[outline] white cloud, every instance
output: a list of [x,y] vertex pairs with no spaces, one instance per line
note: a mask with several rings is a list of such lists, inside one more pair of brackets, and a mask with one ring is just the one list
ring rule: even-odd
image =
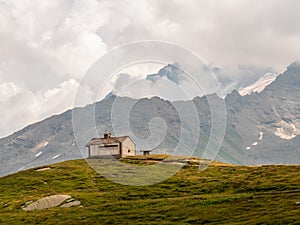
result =
[[[205,94],[210,94],[216,92],[215,85],[204,81],[201,84],[197,83],[192,79],[186,73],[182,72],[182,73],[178,75],[179,82],[170,79],[165,76],[161,77],[157,75],[157,78],[153,80],[145,79],[145,77],[132,76],[132,75],[121,73],[117,75],[117,78],[114,83],[110,84],[112,86],[113,94],[120,96],[128,96],[134,98],[138,98],[158,96],[170,100],[189,100],[197,96],[202,96]],[[205,71],[202,72],[205,73]]]
[[[9,1],[1,8],[3,12],[0,16],[0,21],[6,21],[2,24],[9,24],[9,26],[0,26],[0,33],[1,46],[5,51],[0,51],[0,59],[2,63],[1,71],[5,70],[1,79],[22,83],[35,91],[45,87],[41,81],[45,76],[49,81],[45,88],[56,86],[69,76],[78,78],[82,77],[88,68],[101,56],[107,51],[106,45],[99,36],[95,33],[98,27],[102,25],[105,15],[106,8],[102,9],[102,5],[96,1],[54,1]],[[33,83],[39,83],[34,86]]]
[[[1,103],[2,122],[5,129],[0,131],[1,136],[48,115],[62,111],[70,106],[66,103],[51,101],[54,97],[59,95],[67,97],[71,96],[76,85],[72,84],[71,80],[80,80],[86,71],[97,59],[116,46],[134,41],[154,39],[176,43],[191,50],[197,54],[209,64],[221,68],[221,77],[229,83],[228,90],[248,84],[268,72],[282,72],[288,64],[300,58],[300,28],[299,24],[300,18],[298,11],[300,7],[300,1],[294,0],[271,0],[261,1],[256,4],[249,0],[240,1],[236,0],[221,1],[215,0],[192,0],[188,1],[180,0],[165,1],[157,0],[126,0],[122,1],[112,0],[42,0],[0,0],[0,65]],[[155,87],[145,82],[146,87],[157,89],[166,86],[165,80],[161,80]],[[171,84],[168,96],[172,95],[177,96]],[[45,102],[46,98],[53,106],[49,108]],[[21,111],[23,116],[18,115]]]
[[[221,1],[216,0],[208,1],[201,0],[197,1],[186,1],[182,0],[170,1],[146,1],[114,1],[114,10],[110,11],[112,15],[104,26],[100,28],[98,34],[102,37],[104,41],[112,46],[143,39],[158,39],[177,43],[192,50],[210,63],[221,66],[228,65],[247,64],[257,65],[261,67],[272,67],[279,72],[283,70],[288,64],[299,58],[299,53],[300,47],[296,42],[300,37],[300,15],[297,11],[300,7],[300,2],[292,0],[284,1],[263,1],[258,4],[253,5],[252,1]],[[118,30],[119,26],[123,29]]]
[[[23,89],[17,86],[13,83],[4,83],[0,84],[0,104],[1,112],[0,110],[1,124],[0,137],[4,136],[24,127],[29,124],[47,118],[48,116],[61,113],[67,109],[70,109],[76,106],[83,106],[81,105],[75,105],[75,99],[77,91],[80,85],[75,79],[70,79],[63,82],[57,87],[43,91],[39,91],[35,93],[32,92],[27,89]],[[85,104],[93,102],[92,95],[88,89],[82,89],[86,91],[82,95]]]
[[0,82],[0,102],[6,102],[13,96],[17,94],[19,90],[18,90],[17,86],[14,83],[10,82],[9,83],[5,83],[1,84]]
[[[117,81],[118,85],[114,89],[113,93],[119,96],[128,96],[134,98],[138,98],[158,96],[167,99],[175,100],[180,99],[188,99],[184,90],[173,82],[165,78],[161,78],[154,83],[151,81],[143,79],[139,79],[128,77],[121,79],[125,76],[123,73]],[[125,80],[127,81],[121,85],[121,82]]]
[[[77,81],[96,60],[107,51],[106,45],[96,33],[96,31],[106,17],[107,3],[100,3],[96,1],[30,1],[26,0],[22,1],[7,0],[0,2],[0,89],[0,102],[2,122],[0,133],[0,137],[8,134],[29,124],[66,110],[73,107],[74,101],[74,96],[79,85]],[[87,89],[84,102],[92,101]]]
[[[104,96],[112,90],[115,95],[122,96],[128,96],[134,98],[138,98],[156,96],[171,100],[186,100],[191,99],[197,96],[202,96],[206,94],[219,93],[220,97],[224,97],[234,89],[238,90],[242,88],[247,87],[252,84],[260,78],[263,79],[269,71],[273,70],[270,68],[262,68],[249,65],[219,68],[211,66],[211,71],[204,68],[198,75],[202,76],[201,84],[192,79],[193,74],[189,75],[180,69],[180,65],[175,63],[173,66],[168,65],[157,64],[159,67],[152,66],[152,70],[146,74],[147,75],[152,74],[146,79],[146,75],[139,72],[142,64],[132,65],[122,70],[108,82]],[[210,77],[214,76],[214,79],[206,79],[208,75]],[[143,69],[147,68],[146,63]]]

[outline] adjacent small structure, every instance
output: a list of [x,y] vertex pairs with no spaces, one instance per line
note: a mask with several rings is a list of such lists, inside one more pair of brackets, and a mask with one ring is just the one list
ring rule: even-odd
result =
[[142,154],[144,155],[150,155],[150,154],[152,150],[139,150],[144,153]]
[[94,158],[106,156],[113,156],[116,158],[121,158],[127,156],[135,156],[136,154],[136,146],[129,136],[113,137],[111,137],[111,133],[107,132],[105,132],[103,138],[94,138],[89,141],[86,145],[87,148],[88,146],[88,157],[90,158]]

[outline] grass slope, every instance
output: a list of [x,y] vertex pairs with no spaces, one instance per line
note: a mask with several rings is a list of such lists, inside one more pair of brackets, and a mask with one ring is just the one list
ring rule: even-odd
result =
[[[205,170],[200,172],[196,162],[188,164],[174,176],[160,183],[154,185],[141,187],[126,186],[114,183],[104,178],[89,167],[85,160],[76,160],[50,165],[51,170],[38,171],[32,169],[4,177],[0,179],[0,224],[7,224],[208,224],[300,224],[300,206],[295,203],[300,201],[300,176],[299,172],[300,166],[271,166],[253,167],[229,166],[222,164],[214,163]],[[70,195],[74,198],[81,201],[83,207],[62,208],[58,207],[33,211],[23,211],[21,206],[30,201],[34,201],[53,194],[65,194]],[[146,164],[162,158],[158,156],[151,156],[147,158],[133,158],[125,160],[127,163]]]

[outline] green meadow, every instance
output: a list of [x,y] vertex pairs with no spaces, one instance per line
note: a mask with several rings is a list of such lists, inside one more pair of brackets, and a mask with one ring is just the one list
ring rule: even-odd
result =
[[[155,224],[300,224],[300,165],[286,166],[275,165],[250,167],[229,165],[213,162],[202,172],[199,168],[200,161],[195,160],[186,164],[173,176],[161,182],[146,186],[129,186],[112,182],[93,170],[85,160],[74,160],[46,166],[48,169],[41,171],[36,171],[44,167],[35,168],[0,178],[0,224],[7,224]],[[24,211],[21,207],[32,201],[55,194],[66,194],[81,202],[81,205],[68,208],[56,207],[31,211]],[[128,164],[144,166],[159,163],[167,156],[161,155],[151,155],[147,157],[134,157],[121,160]],[[180,158],[174,158],[172,162],[183,162]],[[154,175],[149,173],[149,177]]]

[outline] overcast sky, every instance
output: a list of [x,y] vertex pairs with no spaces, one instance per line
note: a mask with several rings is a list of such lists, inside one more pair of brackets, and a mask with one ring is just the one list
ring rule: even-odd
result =
[[[220,68],[221,75],[234,81],[246,80],[250,77],[257,78],[268,72],[281,72],[292,62],[300,59],[300,0],[267,0],[261,1],[239,0],[171,0],[117,0],[13,0],[0,0],[0,114],[1,120],[0,137],[5,136],[29,124],[45,118],[53,114],[58,114],[73,106],[74,98],[80,79],[91,65],[99,58],[117,46],[130,42],[144,40],[160,40],[175,43],[191,50],[197,54],[210,65]],[[91,96],[87,89],[86,99],[90,100]]]

